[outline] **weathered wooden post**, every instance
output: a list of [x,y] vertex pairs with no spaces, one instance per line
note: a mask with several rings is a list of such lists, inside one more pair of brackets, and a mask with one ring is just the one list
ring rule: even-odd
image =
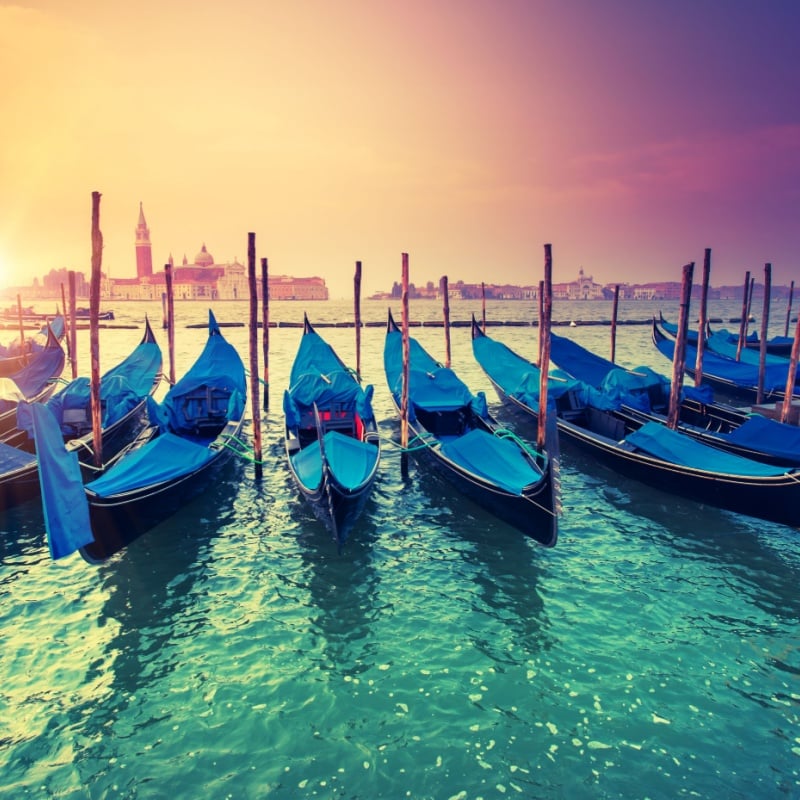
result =
[[73,380],[77,377],[78,373],[77,341],[76,318],[76,276],[74,270],[69,270],[68,275],[69,306],[70,341],[71,357],[71,371]]
[[445,350],[446,354],[445,361],[445,366],[449,369],[451,366],[451,349],[450,326],[449,289],[447,275],[440,277],[440,294],[442,295],[443,307],[443,324],[445,336]]
[[539,368],[540,372],[537,441],[539,448],[544,450],[546,441],[548,393],[548,383],[550,352],[550,327],[552,312],[552,251],[551,244],[545,244],[544,279],[540,285],[544,290],[544,299],[541,305],[542,311],[540,318],[540,357]]
[[354,288],[354,316],[355,336],[356,358],[356,375],[359,382],[361,381],[361,313],[360,300],[361,290],[362,268],[361,261],[355,261]]
[[269,408],[269,299],[268,276],[268,259],[262,256],[261,263],[262,314],[262,343],[264,367],[263,373],[264,393],[263,408],[266,412]]
[[701,300],[700,311],[698,321],[698,342],[695,367],[695,386],[700,387],[702,382],[703,374],[703,365],[707,323],[707,302],[710,277],[711,259],[711,248],[706,248],[704,256],[704,262],[702,279]]
[[65,287],[63,282],[60,284],[62,301],[62,307],[65,327],[64,338],[66,345],[66,351],[67,361],[72,362],[71,341],[71,329],[67,312],[66,297]]
[[793,297],[794,284],[794,280],[792,280],[790,286],[788,301],[786,318],[785,325],[785,331],[784,336],[788,338]]
[[766,263],[764,269],[765,274],[764,283],[764,292],[759,349],[759,363],[757,387],[756,403],[761,404],[764,399],[764,392],[763,390],[765,378],[767,346],[769,317],[769,311],[771,295],[771,263]]
[[400,414],[401,420],[401,474],[404,478],[408,476],[408,432],[409,378],[410,368],[409,364],[410,358],[408,294],[409,288],[409,262],[407,253],[402,253],[401,301],[402,305],[402,378]]
[[544,308],[545,280],[540,280],[538,288],[538,363],[541,367],[542,360],[543,338],[543,322]]
[[174,385],[176,381],[175,361],[174,350],[175,325],[174,314],[174,302],[172,278],[172,265],[167,263],[164,268],[165,272],[166,302],[167,311],[165,318],[168,335],[169,380],[170,385]]
[[620,285],[616,283],[615,287],[612,307],[611,330],[611,344],[610,359],[612,363],[615,363],[615,353],[616,333],[618,309],[619,293]]
[[789,365],[786,384],[780,417],[780,421],[785,423],[790,422],[790,415],[797,371],[798,359],[800,356],[800,314],[797,321],[789,362]]
[[740,324],[739,336],[737,345],[736,356],[736,361],[740,360],[741,351],[745,341],[747,328],[747,321],[749,305],[748,297],[750,282],[750,270],[746,271],[743,289],[743,300]]
[[25,335],[21,300],[21,296],[17,293],[17,304],[18,320],[20,339],[20,351],[22,358],[22,364],[27,362]]
[[668,416],[667,423],[669,428],[676,429],[679,420],[682,388],[685,366],[685,351],[688,328],[689,312],[693,274],[694,262],[683,266],[682,292],[677,335],[675,346]]
[[255,232],[248,232],[248,275],[249,297],[249,341],[250,383],[255,469],[255,476],[257,480],[261,479],[262,473],[261,409],[259,391],[258,340],[258,297],[256,275],[256,261]]
[[101,416],[99,342],[98,317],[99,313],[103,238],[99,225],[99,218],[101,193],[96,191],[92,193],[92,222],[91,229],[92,247],[90,293],[90,361],[91,365],[90,384],[91,409],[94,453],[94,465],[99,468],[102,464],[102,421]]
[[481,284],[482,310],[482,330],[484,334],[486,331],[486,301],[485,284],[483,281]]

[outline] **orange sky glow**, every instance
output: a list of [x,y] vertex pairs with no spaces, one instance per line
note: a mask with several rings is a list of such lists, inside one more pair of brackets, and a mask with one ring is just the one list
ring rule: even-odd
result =
[[193,257],[204,242],[218,262],[247,259],[247,232],[256,232],[257,258],[268,257],[271,273],[324,277],[334,298],[351,295],[355,260],[362,260],[365,293],[388,289],[400,276],[401,252],[410,253],[411,280],[536,284],[542,275],[543,243],[553,243],[554,281],[573,280],[581,267],[598,282],[680,280],[681,266],[713,250],[712,284],[740,284],[746,269],[761,277],[764,262],[772,263],[774,285],[800,279],[800,71],[795,49],[800,7],[794,0],[654,3],[637,0],[391,0],[174,2],[109,3],[105,0],[0,0],[0,286],[25,284],[61,266],[90,273],[91,191],[102,192],[103,269],[114,277],[135,276],[134,232],[141,200],[152,236],[154,266]]

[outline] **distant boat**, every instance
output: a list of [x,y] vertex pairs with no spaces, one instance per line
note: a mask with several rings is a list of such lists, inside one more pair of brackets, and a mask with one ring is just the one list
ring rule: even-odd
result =
[[[75,311],[76,318],[81,319],[90,319],[90,308],[78,307]],[[115,316],[113,310],[108,310],[98,312],[98,320],[103,321],[114,320]]]
[[[793,343],[793,338],[779,335],[767,339],[766,352],[773,355],[789,357]],[[730,345],[737,346],[739,337],[737,333],[733,333],[724,328],[713,332],[708,325],[707,336],[707,346],[718,353],[717,345],[712,340],[718,343],[726,342]],[[659,311],[659,319],[662,331],[674,339],[677,335],[678,325],[666,320]],[[745,337],[744,346],[750,350],[760,350],[760,338],[754,331]],[[687,333],[687,342],[696,346],[698,341],[698,332],[690,330]]]
[[[706,349],[703,360],[703,382],[713,387],[714,391],[733,399],[753,403],[758,399],[759,366],[720,356]],[[788,375],[788,360],[783,364],[765,364],[763,381],[763,401],[774,402],[784,397]],[[652,323],[652,336],[655,347],[671,362],[674,358],[675,340],[665,333],[654,317]],[[685,373],[691,377],[695,377],[697,347],[687,343],[685,354]],[[796,390],[792,396],[797,397]]]
[[[101,439],[104,460],[109,461],[139,433],[146,423],[146,398],[156,390],[162,377],[162,354],[146,317],[144,337],[128,357],[102,375],[100,382],[101,416]],[[0,444],[0,509],[8,508],[41,495],[31,409],[22,403],[15,415],[21,425]],[[77,454],[83,479],[88,480],[95,476],[90,388],[88,377],[78,377],[47,399],[45,405],[56,421],[60,436],[52,445],[65,444],[69,450]]]
[[107,559],[204,491],[233,452],[232,441],[237,439],[244,422],[247,390],[244,366],[234,347],[223,338],[213,314],[209,309],[208,339],[202,353],[181,379],[170,388],[160,405],[150,398],[147,405],[151,424],[100,477],[83,486],[64,448],[39,446],[40,439],[46,446],[52,439],[47,432],[56,422],[45,406],[33,405],[48,541],[54,559],[79,550],[85,559],[93,564]]
[[[475,396],[452,370],[437,363],[413,337],[410,342],[408,401],[410,445],[414,455],[465,495],[493,515],[545,546],[555,546],[557,538],[557,499],[552,460],[548,452],[530,447],[503,429],[489,413],[483,392]],[[400,410],[402,389],[402,335],[390,312],[384,348],[384,364],[387,382],[396,408]]]
[[28,363],[16,372],[0,379],[0,441],[5,441],[17,432],[17,410],[19,402],[45,402],[56,389],[58,379],[62,372],[65,362],[65,355],[62,347],[48,324],[48,338],[45,347],[29,356]]
[[[678,425],[679,431],[707,445],[747,458],[779,466],[800,467],[800,428],[796,425],[787,424],[723,403],[715,402],[709,384],[699,388],[686,384],[682,388]],[[553,363],[572,377],[620,401],[612,412],[615,417],[624,420],[635,420],[637,426],[651,420],[665,424],[670,402],[670,379],[645,366],[626,369],[582,347],[571,339],[552,334],[550,356]]]
[[36,355],[46,349],[52,347],[51,337],[54,337],[57,344],[64,337],[65,327],[64,316],[57,315],[45,323],[36,334],[26,337],[23,344],[17,339],[13,339],[9,345],[0,345],[0,377],[8,377],[27,366]]
[[315,514],[328,528],[341,545],[360,515],[374,485],[380,461],[380,438],[371,404],[372,386],[362,387],[354,375],[304,317],[304,331],[290,374],[290,387],[284,394],[284,409],[286,417],[285,444],[288,466],[301,492],[310,502]]
[[[769,465],[733,455],[703,444],[658,422],[616,418],[613,412],[618,400],[577,380],[551,372],[547,395],[555,403],[560,441],[571,443],[620,474],[667,492],[740,513],[793,526],[800,524],[800,469]],[[505,345],[490,338],[473,323],[473,353],[503,402],[533,418],[537,418],[539,369]]]

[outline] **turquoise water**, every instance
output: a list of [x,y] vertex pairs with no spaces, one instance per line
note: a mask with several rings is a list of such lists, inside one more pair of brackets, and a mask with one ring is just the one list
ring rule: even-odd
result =
[[[78,798],[707,798],[800,797],[800,535],[792,529],[690,503],[617,477],[567,448],[561,453],[564,516],[556,549],[542,550],[413,466],[406,481],[400,475],[398,451],[390,441],[397,429],[382,374],[383,328],[363,329],[362,373],[372,383],[385,446],[379,486],[342,553],[297,495],[284,464],[280,402],[301,331],[281,327],[270,331],[270,406],[264,422],[264,478],[258,483],[249,462],[231,463],[219,485],[103,566],[89,566],[77,555],[53,564],[44,543],[42,511],[34,504],[0,515],[0,796]],[[618,328],[617,361],[670,370],[650,343],[647,325]],[[453,365],[474,390],[484,390],[498,416],[508,422],[471,354],[468,328],[451,331]],[[315,323],[352,318],[349,302],[274,305],[272,319],[299,322],[305,309]],[[110,363],[128,353],[142,331],[109,330],[101,332],[101,361]],[[179,327],[175,335],[179,375],[202,347],[205,332]],[[609,319],[610,303],[555,304],[556,319]],[[509,326],[489,333],[531,357],[536,353],[535,329]],[[319,328],[347,362],[355,364],[353,329]],[[160,325],[160,304],[116,304],[118,322],[141,322],[145,310]],[[569,328],[580,342],[608,353],[608,326]],[[534,316],[526,303],[489,303],[489,318],[520,319]],[[432,354],[445,358],[443,329],[422,327],[412,332]],[[206,305],[177,304],[178,323],[204,321]],[[438,303],[412,301],[412,319],[441,320]],[[215,305],[220,322],[246,319],[246,303]],[[657,306],[623,302],[619,319],[646,319]],[[247,358],[248,329],[227,327],[225,334]],[[387,304],[364,302],[364,319],[383,321]],[[466,320],[481,304],[453,303],[450,319]],[[82,374],[88,372],[87,333],[79,333]],[[736,303],[710,311],[735,317]],[[663,304],[664,312],[677,319],[677,305]]]

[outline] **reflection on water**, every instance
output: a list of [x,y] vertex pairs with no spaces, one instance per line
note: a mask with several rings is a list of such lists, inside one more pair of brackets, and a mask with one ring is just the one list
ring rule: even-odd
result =
[[[375,386],[374,404],[385,446],[379,481],[364,514],[341,553],[300,497],[285,466],[280,400],[302,330],[288,327],[270,331],[270,411],[264,416],[264,472],[259,483],[249,461],[230,464],[224,482],[104,565],[94,568],[77,557],[53,564],[46,553],[41,510],[35,503],[2,516],[0,554],[0,742],[4,794],[75,797],[553,797],[794,796],[800,791],[797,743],[800,540],[796,531],[704,507],[616,477],[568,450],[562,453],[563,514],[557,548],[546,552],[500,523],[413,463],[407,481],[400,476],[394,414],[382,374],[383,328],[378,324],[362,332],[362,372]],[[618,328],[617,361],[668,371],[641,324]],[[472,357],[468,328],[452,329],[452,364],[474,392],[482,389],[498,411],[491,388]],[[273,319],[300,323],[307,309],[317,325],[352,318],[351,302],[273,305]],[[129,353],[142,331],[121,329],[101,332],[101,364]],[[204,344],[204,330],[179,326],[176,335],[176,372],[190,364]],[[536,353],[536,328],[498,325],[491,334],[531,358]],[[609,317],[610,303],[556,304],[557,319]],[[146,312],[160,324],[160,304],[115,304],[118,323],[141,323]],[[580,343],[607,353],[609,326],[568,328]],[[347,362],[354,362],[354,330],[328,327],[325,337]],[[519,320],[533,315],[527,304],[486,303],[489,317]],[[422,326],[413,333],[434,356],[445,357],[443,329]],[[206,322],[206,304],[178,303],[179,322]],[[225,303],[213,308],[222,323],[246,318],[246,303]],[[412,319],[441,320],[440,304],[412,302]],[[621,303],[620,318],[646,318],[658,306]],[[384,322],[387,303],[365,302],[361,309],[368,322]],[[246,358],[249,331],[229,326],[224,333]],[[450,305],[452,320],[480,313],[480,302]],[[79,333],[79,351],[87,352],[88,334]],[[677,318],[676,302],[663,313]]]

